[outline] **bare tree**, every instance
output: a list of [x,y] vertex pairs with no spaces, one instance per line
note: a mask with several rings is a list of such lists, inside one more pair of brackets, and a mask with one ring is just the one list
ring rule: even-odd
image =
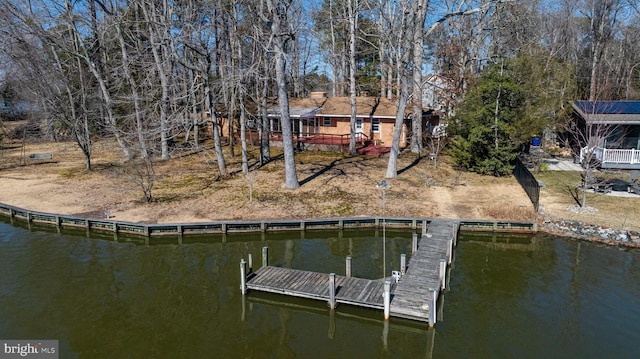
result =
[[156,69],[160,81],[161,93],[158,106],[160,113],[160,124],[161,158],[164,160],[169,159],[169,118],[170,90],[171,62],[170,55],[174,52],[170,49],[171,39],[169,25],[171,17],[171,9],[168,0],[163,0],[158,8],[155,1],[143,1],[141,8],[145,18],[147,31]]
[[594,176],[594,171],[598,168],[602,159],[602,152],[606,144],[616,146],[616,142],[619,137],[614,135],[619,134],[620,128],[618,125],[613,125],[597,119],[602,111],[611,111],[606,102],[588,101],[585,106],[586,114],[584,121],[572,121],[568,123],[566,130],[572,142],[572,149],[574,156],[579,157],[582,170],[582,178],[580,186],[581,196],[579,203],[580,207],[587,207],[587,191],[603,184]]
[[[412,64],[410,60],[421,61],[422,54],[410,56],[413,51],[423,52],[422,48],[418,49],[411,44],[416,37],[422,37],[422,31],[425,20],[427,3],[420,1],[406,3],[398,2],[397,15],[391,20],[385,21],[396,26],[392,32],[397,37],[389,42],[396,45],[392,49],[392,57],[395,57],[397,75],[398,93],[394,133],[386,174],[387,178],[397,177],[397,160],[399,153],[399,147],[400,135],[403,128],[407,103],[410,96],[408,85],[410,71],[421,71],[421,64]],[[434,22],[424,35],[428,36],[437,26],[451,17],[468,15],[480,11],[480,7],[468,10],[448,13]],[[421,106],[419,110],[420,116],[420,124],[416,126],[419,130],[418,141],[422,141]],[[420,77],[419,74],[414,74],[414,79]],[[420,87],[416,93],[421,94]],[[390,16],[384,13],[380,16]],[[421,34],[414,34],[417,30]]]
[[153,162],[150,157],[146,157],[141,159],[134,162],[134,172],[133,181],[139,186],[142,191],[146,201],[149,203],[153,201],[153,197],[152,190],[155,184],[156,175]]
[[409,79],[410,53],[412,48],[411,43],[413,39],[413,32],[416,28],[413,25],[416,20],[418,1],[411,4],[402,4],[399,25],[397,32],[395,55],[397,59],[397,76],[399,88],[399,96],[396,102],[396,107],[395,124],[393,132],[392,142],[385,178],[395,178],[397,175],[397,161],[400,149],[400,137],[404,124],[406,108],[409,97],[408,81]]
[[269,42],[273,49],[275,60],[276,81],[278,95],[282,136],[284,151],[285,173],[285,188],[292,189],[296,189],[300,187],[297,177],[294,151],[292,126],[289,111],[288,87],[286,73],[286,65],[287,43],[292,39],[293,35],[292,31],[288,27],[288,17],[291,6],[294,4],[293,0],[265,0],[261,5],[267,8],[262,8],[259,14],[265,21],[270,23],[271,27],[271,35]]
[[129,90],[131,93],[131,100],[133,101],[135,121],[135,126],[140,154],[144,158],[150,157],[147,144],[147,140],[144,129],[145,121],[142,100],[139,90],[139,84],[131,70],[131,62],[128,47],[125,41],[122,28],[127,28],[123,21],[119,21],[115,26],[116,34],[120,47],[122,63],[122,68],[123,74],[129,86]]
[[445,147],[448,139],[446,131],[447,125],[445,124],[441,124],[435,127],[434,127],[432,131],[425,131],[427,142],[427,148],[429,151],[429,157],[433,163],[434,169],[437,168],[438,158]]
[[424,53],[424,26],[426,19],[427,11],[429,0],[417,0],[416,18],[414,22],[413,39],[413,47],[412,51],[413,55],[413,90],[411,104],[412,102],[412,123],[411,127],[412,131],[411,142],[410,146],[413,153],[420,153],[423,149],[422,134],[423,130],[422,115],[423,110],[422,101],[422,91],[423,81],[422,72]]
[[584,14],[589,20],[590,53],[591,57],[591,71],[589,91],[589,101],[595,101],[599,91],[598,84],[598,80],[600,69],[602,59],[609,43],[614,36],[619,18],[619,14],[623,11],[626,4],[623,0],[586,0],[583,8]]
[[356,78],[355,74],[356,70],[356,35],[358,24],[358,0],[349,0],[348,3],[349,25],[349,32],[350,36],[349,51],[350,64],[349,69],[350,99],[351,108],[350,125],[350,133],[349,152],[352,156],[356,154],[356,118],[357,114],[356,93]]

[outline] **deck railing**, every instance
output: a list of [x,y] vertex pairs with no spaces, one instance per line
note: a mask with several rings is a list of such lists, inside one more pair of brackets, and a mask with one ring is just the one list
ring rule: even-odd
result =
[[635,164],[640,163],[640,150],[628,149],[630,150],[618,149],[608,149],[604,148],[602,155],[602,162],[620,163]]
[[593,157],[598,160],[603,164],[640,164],[640,150],[630,149],[610,149],[599,147],[594,148],[596,149],[590,149],[586,147],[581,149],[580,159],[583,160],[590,150],[593,152]]
[[[350,134],[313,133],[301,132],[303,133],[293,132],[293,138],[294,142],[302,142],[323,144],[334,145],[347,146],[351,137]],[[370,138],[366,134],[359,132],[355,134],[356,142],[362,144]],[[271,140],[278,141],[282,141],[282,131],[271,131]]]

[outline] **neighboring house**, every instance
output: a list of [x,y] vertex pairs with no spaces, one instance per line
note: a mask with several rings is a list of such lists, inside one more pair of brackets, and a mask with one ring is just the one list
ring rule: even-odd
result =
[[456,99],[456,87],[454,81],[446,77],[436,74],[428,74],[425,79],[422,86],[422,104],[423,108],[429,108],[452,117],[453,114],[453,109]]
[[640,101],[576,101],[573,103],[574,115],[580,128],[584,131],[591,129],[592,136],[584,137],[594,137],[597,132],[606,134],[600,138],[595,138],[596,141],[589,145],[582,142],[580,159],[582,160],[588,151],[593,151],[595,158],[599,161],[601,168],[640,169]]

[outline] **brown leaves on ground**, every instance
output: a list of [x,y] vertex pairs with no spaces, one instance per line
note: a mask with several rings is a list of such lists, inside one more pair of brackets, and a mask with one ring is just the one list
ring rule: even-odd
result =
[[[37,211],[74,215],[98,216],[108,209],[112,218],[124,221],[154,223],[178,223],[220,220],[343,217],[362,216],[382,216],[382,191],[375,186],[386,174],[387,157],[349,156],[338,153],[316,152],[296,152],[298,178],[302,186],[295,191],[284,189],[284,165],[278,148],[271,148],[274,160],[257,169],[257,148],[250,151],[251,175],[242,174],[239,150],[231,158],[227,147],[226,158],[229,175],[219,178],[213,150],[209,144],[201,151],[187,150],[173,153],[172,159],[166,161],[154,160],[155,183],[153,189],[154,202],[146,203],[143,193],[133,174],[133,161],[124,161],[117,147],[110,140],[96,143],[93,155],[93,171],[86,172],[81,152],[70,143],[48,143],[28,144],[23,153],[19,145],[2,149],[0,156],[0,202]],[[386,180],[393,186],[386,191],[385,215],[392,217],[440,217],[476,219],[532,220],[536,218],[531,202],[513,177],[495,178],[454,170],[445,158],[440,158],[436,170],[428,157],[405,153],[399,157],[399,177]],[[51,161],[29,161],[28,154],[41,152],[53,153]]]

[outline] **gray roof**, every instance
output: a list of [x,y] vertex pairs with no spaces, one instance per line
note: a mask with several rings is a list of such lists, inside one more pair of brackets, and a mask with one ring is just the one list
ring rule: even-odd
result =
[[[301,118],[314,117],[319,110],[319,108],[299,107],[289,107],[289,114],[290,118]],[[272,116],[279,117],[280,115],[279,107],[273,107],[268,109],[268,115]]]

